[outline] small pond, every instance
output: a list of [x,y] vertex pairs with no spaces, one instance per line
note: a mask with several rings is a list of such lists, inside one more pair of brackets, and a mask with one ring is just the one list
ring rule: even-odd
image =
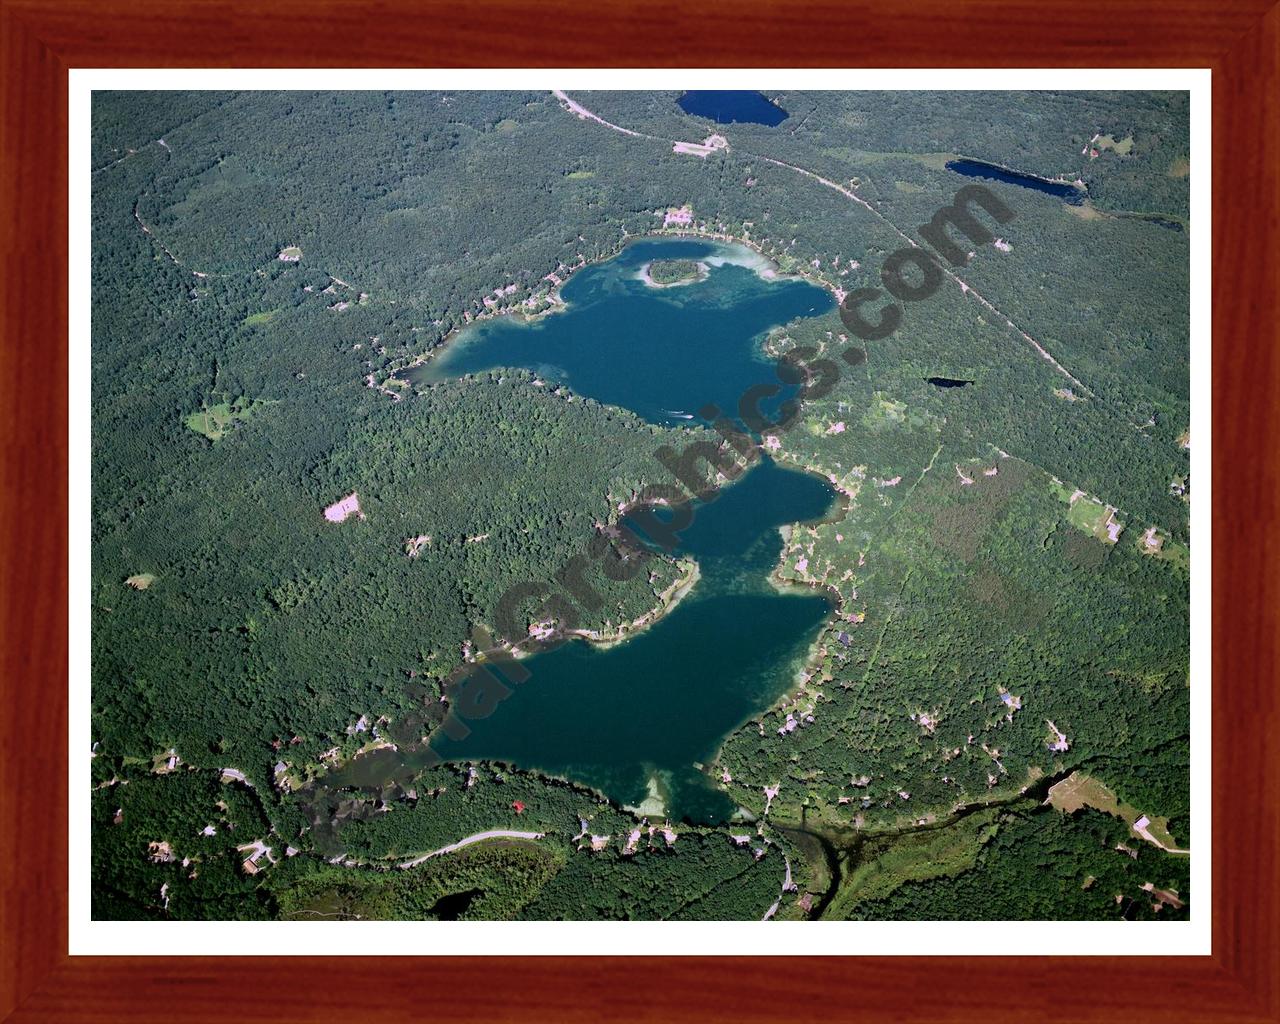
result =
[[1088,195],[1087,189],[1067,183],[1050,180],[1004,168],[997,165],[970,159],[958,159],[946,162],[946,169],[965,176],[993,180],[1034,190],[1055,197],[1073,205],[1080,205]]
[[709,119],[721,124],[738,123],[753,123],[776,127],[789,116],[788,112],[777,105],[758,92],[750,91],[707,91],[687,91],[677,100],[678,104],[685,113]]

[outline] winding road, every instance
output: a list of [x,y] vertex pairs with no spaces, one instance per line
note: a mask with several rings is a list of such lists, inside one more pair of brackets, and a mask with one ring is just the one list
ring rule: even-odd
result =
[[627,129],[607,121],[573,101],[562,90],[552,90],[553,94],[566,106],[569,111],[575,114],[580,118],[591,120],[615,131],[632,137],[650,139],[674,144],[673,140],[668,140]]
[[491,839],[512,839],[535,840],[543,838],[546,833],[527,832],[504,830],[491,830],[485,832],[477,833],[431,852],[397,865],[401,869],[411,868],[425,861],[438,856],[454,852],[479,842]]

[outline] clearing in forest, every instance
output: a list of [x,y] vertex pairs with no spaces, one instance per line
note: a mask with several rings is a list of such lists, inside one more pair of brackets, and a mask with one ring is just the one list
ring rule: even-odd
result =
[[1089,201],[1085,200],[1079,204],[1064,203],[1063,208],[1069,213],[1082,220],[1100,220],[1109,219],[1108,215],[1093,207]]
[[1188,568],[1190,559],[1189,550],[1185,545],[1171,540],[1167,532],[1155,526],[1151,526],[1140,535],[1136,542],[1138,549],[1144,554],[1160,560],[1171,562],[1183,568]]
[[889,398],[885,393],[876,392],[874,401],[867,410],[862,419],[863,424],[869,429],[875,431],[884,429],[892,425],[904,422],[907,418],[907,407],[905,403]]
[[896,161],[913,162],[934,171],[944,171],[947,163],[960,158],[959,154],[949,153],[918,153],[862,150],[846,147],[832,147],[821,150],[823,154],[850,165],[873,165]]
[[1106,543],[1115,544],[1125,526],[1116,516],[1118,510],[1078,490],[1068,498],[1069,507],[1067,518],[1072,525]]
[[1109,135],[1100,135],[1095,138],[1093,145],[1097,150],[1111,150],[1122,156],[1128,155],[1132,151],[1134,144],[1133,136],[1129,136],[1117,141],[1113,136]]
[[242,326],[253,326],[269,322],[281,311],[277,308],[251,314],[242,320]]
[[1122,803],[1115,793],[1102,781],[1081,771],[1077,771],[1049,789],[1046,803],[1067,814],[1072,814],[1081,809],[1087,807],[1109,814],[1122,820],[1140,836],[1167,851],[1174,852],[1177,846],[1168,830],[1168,817],[1151,818],[1130,805]]
[[205,436],[212,442],[217,442],[231,429],[236,421],[248,419],[259,406],[267,404],[265,400],[240,397],[233,402],[224,401],[213,405],[203,402],[201,410],[188,415],[183,421],[187,427]]

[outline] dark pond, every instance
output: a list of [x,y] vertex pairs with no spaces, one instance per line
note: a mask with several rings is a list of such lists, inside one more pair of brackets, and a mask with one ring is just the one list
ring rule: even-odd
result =
[[944,377],[929,377],[925,378],[926,382],[940,388],[954,388],[963,387],[976,382],[972,380],[946,378]]
[[484,894],[482,889],[472,889],[465,891],[446,895],[436,902],[427,913],[427,917],[439,920],[456,920],[467,911],[474,900]]
[[967,159],[958,159],[946,163],[946,169],[968,177],[984,178],[1035,190],[1062,200],[1073,205],[1080,205],[1087,196],[1087,190],[1063,183],[1051,181],[1032,175],[1016,172],[985,162]]
[[1170,218],[1157,215],[1139,214],[1120,214],[1121,218],[1142,220],[1162,228],[1180,233],[1184,231],[1184,226],[1180,221]]
[[749,122],[775,127],[789,116],[788,112],[775,104],[758,92],[750,91],[687,91],[677,101],[682,110],[689,114],[707,118],[722,124]]

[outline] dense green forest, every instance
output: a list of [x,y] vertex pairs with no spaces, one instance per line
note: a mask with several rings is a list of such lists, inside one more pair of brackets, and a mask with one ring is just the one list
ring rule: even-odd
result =
[[[920,881],[906,880],[885,896],[855,903],[849,916],[854,919],[1014,920],[1063,919],[1185,920],[1188,915],[1190,859],[1170,856],[1141,843],[1133,844],[1123,824],[1097,812],[1083,811],[1077,821],[1049,811],[1026,810],[1004,816],[981,848],[973,865],[960,873]],[[1162,900],[1152,889],[1175,898]]]
[[[575,116],[551,93],[96,93],[93,111],[92,573],[93,911],[96,918],[352,918],[711,919],[776,917],[1174,919],[1189,914],[1189,858],[1167,854],[1098,809],[1064,814],[1042,805],[1044,787],[1082,767],[1189,846],[1189,278],[1187,199],[1187,96],[1150,93],[770,93],[790,115],[780,126],[717,125],[681,112],[672,93],[574,93],[575,100],[630,135]],[[967,182],[944,166],[958,156],[1086,186],[1080,206],[1019,186],[984,181],[1015,213],[999,238],[926,301],[904,303],[900,328],[841,361],[853,342],[839,312],[797,321],[761,340],[767,355],[835,359],[837,380],[775,439],[774,458],[824,475],[845,497],[840,518],[789,532],[776,583],[825,588],[837,607],[794,691],[728,737],[708,772],[742,807],[741,821],[714,829],[621,808],[580,786],[507,765],[411,763],[390,781],[360,765],[417,747],[444,716],[450,679],[476,655],[512,582],[556,578],[646,485],[670,479],[655,451],[718,438],[705,426],[662,427],[516,369],[417,386],[405,377],[469,322],[497,315],[555,315],[560,282],[636,237],[664,231],[736,239],[838,295],[881,286],[881,265]],[[661,555],[634,576],[586,567],[602,604],[575,609],[578,627],[600,630],[647,613],[685,569]],[[676,259],[649,270],[664,285],[699,274],[697,262]],[[402,868],[396,866],[487,831],[539,834],[497,837]],[[675,152],[671,140],[699,142],[715,130],[730,142],[703,155]]]

